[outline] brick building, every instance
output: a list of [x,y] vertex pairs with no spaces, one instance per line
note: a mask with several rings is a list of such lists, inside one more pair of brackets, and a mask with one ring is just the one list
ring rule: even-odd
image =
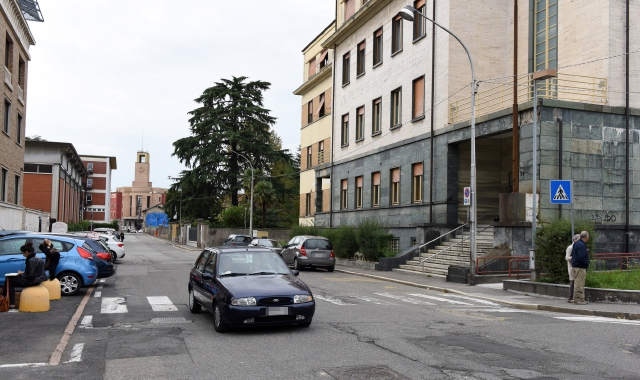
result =
[[[601,235],[597,242],[599,251],[632,251],[640,249],[640,199],[629,190],[640,185],[640,165],[635,158],[639,146],[640,97],[632,90],[640,86],[640,56],[631,54],[640,48],[639,31],[625,26],[640,17],[640,8],[623,1],[597,0],[582,2],[547,0],[516,1],[498,7],[494,1],[420,0],[408,3],[457,35],[469,50],[479,82],[476,109],[477,206],[480,223],[494,224],[494,244],[514,249],[514,254],[524,254],[531,245],[531,212],[511,213],[501,209],[500,200],[505,194],[518,194],[530,200],[535,192],[539,198],[537,213],[539,223],[568,216],[568,210],[549,203],[549,179],[573,179],[576,218],[594,220]],[[410,23],[397,14],[408,2],[403,0],[336,0],[336,30],[321,43],[323,48],[333,50],[332,160],[329,167],[314,171],[316,179],[331,175],[330,210],[315,213],[315,225],[355,225],[360,218],[375,218],[389,224],[397,251],[423,241],[427,235],[448,230],[466,221],[466,209],[462,204],[462,189],[470,184],[470,162],[471,72],[468,57],[457,40],[421,17]],[[537,163],[533,162],[533,125],[532,74],[542,70],[556,70],[556,77],[539,82]],[[537,188],[533,189],[533,164],[538,167]],[[316,204],[321,203],[322,194],[315,194]]]
[[23,203],[26,208],[38,209],[51,214],[51,222],[76,223],[82,221],[82,209],[84,205],[84,182],[89,174],[75,148],[72,144],[64,142],[57,142],[26,140],[24,167],[24,178]]
[[117,169],[117,162],[115,157],[95,156],[82,155],[80,158],[87,169],[88,175],[84,180],[85,188],[85,207],[83,215],[83,220],[89,220],[93,222],[101,222],[108,223],[110,219],[111,186],[112,170]]
[[122,220],[122,193],[118,192],[112,192],[110,196],[110,221],[116,220]]

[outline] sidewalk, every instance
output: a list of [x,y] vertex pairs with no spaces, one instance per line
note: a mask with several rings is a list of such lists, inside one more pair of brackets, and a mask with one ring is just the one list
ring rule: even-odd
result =
[[561,298],[519,293],[503,290],[501,283],[495,284],[485,284],[473,286],[463,284],[448,282],[441,278],[422,276],[390,271],[378,271],[342,265],[337,265],[335,270],[338,272],[366,277],[432,290],[469,296],[490,301],[501,303],[515,308],[531,310],[541,310],[553,312],[634,320],[640,320],[640,305],[636,304],[614,303],[590,303],[586,305],[576,305],[567,302],[566,298]]

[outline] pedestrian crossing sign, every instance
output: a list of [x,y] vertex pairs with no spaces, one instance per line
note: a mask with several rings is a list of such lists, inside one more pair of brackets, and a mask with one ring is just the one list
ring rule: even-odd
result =
[[550,198],[551,204],[572,204],[572,180],[550,180]]

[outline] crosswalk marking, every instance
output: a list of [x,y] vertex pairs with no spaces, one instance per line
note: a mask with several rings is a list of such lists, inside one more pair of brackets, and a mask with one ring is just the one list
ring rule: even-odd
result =
[[105,281],[105,279],[100,279],[99,281],[100,283],[104,283]]
[[81,357],[84,346],[84,343],[77,343],[79,344],[75,344],[72,350],[71,356],[69,361],[65,362],[67,363],[78,362],[82,362]]
[[408,295],[413,296],[420,297],[430,299],[443,302],[448,303],[459,305],[471,306],[471,304],[463,302],[440,297],[432,296],[421,294],[413,294],[413,293]]
[[344,294],[345,296],[358,299],[380,305],[396,305],[396,304],[386,301],[371,297],[352,293],[347,293],[349,294]]
[[102,297],[101,296],[101,292],[99,291],[97,291],[95,292],[93,297],[98,298]]
[[498,304],[493,302],[475,298],[458,295],[450,294],[445,295],[448,297],[452,297],[469,300],[475,302],[487,305],[494,306],[501,306]]
[[631,325],[640,325],[640,320],[630,320],[610,318],[594,316],[579,316],[575,317],[555,317],[553,318],[558,319],[572,321],[580,321],[602,323],[622,324]]
[[103,297],[102,300],[101,309],[101,313],[105,314],[122,313],[127,313],[128,311],[127,307],[125,303],[125,299],[121,297]]
[[417,305],[437,305],[431,302],[423,301],[399,295],[395,295],[387,293],[374,293],[374,294],[385,297],[396,299],[405,302]]
[[171,301],[167,296],[148,296],[147,298],[149,303],[154,311],[178,311],[178,309]]
[[91,328],[93,327],[92,320],[93,317],[90,315],[86,315],[88,316],[84,316],[80,324],[80,328]]
[[352,303],[347,303],[339,299],[327,296],[314,295],[315,298],[318,299],[337,305],[345,306],[346,305],[356,305]]

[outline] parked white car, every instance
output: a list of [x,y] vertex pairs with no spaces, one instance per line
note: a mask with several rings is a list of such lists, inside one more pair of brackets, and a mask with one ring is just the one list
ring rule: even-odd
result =
[[116,253],[116,258],[119,259],[124,257],[125,255],[124,243],[112,235],[99,235],[100,239],[112,250]]

